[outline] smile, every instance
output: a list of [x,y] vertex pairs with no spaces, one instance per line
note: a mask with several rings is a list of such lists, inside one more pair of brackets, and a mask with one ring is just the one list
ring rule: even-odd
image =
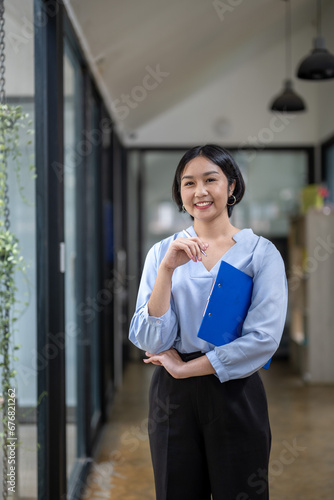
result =
[[213,202],[199,202],[195,204],[195,206],[200,207],[206,207],[212,205]]

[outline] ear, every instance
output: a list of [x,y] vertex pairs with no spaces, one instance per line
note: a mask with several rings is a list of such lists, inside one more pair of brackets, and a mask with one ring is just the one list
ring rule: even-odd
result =
[[229,189],[229,195],[230,197],[233,193],[236,185],[236,180],[235,180],[230,184]]

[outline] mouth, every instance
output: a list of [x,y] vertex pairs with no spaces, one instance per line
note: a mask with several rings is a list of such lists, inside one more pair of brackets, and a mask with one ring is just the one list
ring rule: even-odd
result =
[[210,201],[203,201],[205,202],[201,202],[195,203],[195,207],[201,209],[205,209],[209,207],[214,203]]

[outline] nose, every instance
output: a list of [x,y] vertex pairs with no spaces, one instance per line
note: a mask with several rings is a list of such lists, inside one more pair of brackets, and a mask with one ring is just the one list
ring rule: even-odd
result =
[[203,182],[198,182],[196,186],[195,195],[195,196],[199,197],[207,195],[208,192],[207,191],[206,184]]

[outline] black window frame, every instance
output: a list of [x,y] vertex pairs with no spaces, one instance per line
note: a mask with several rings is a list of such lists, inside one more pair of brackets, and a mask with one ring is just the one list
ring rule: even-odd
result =
[[[63,81],[65,42],[79,62],[83,85],[80,95],[82,111],[82,130],[89,130],[90,110],[88,104],[92,95],[97,107],[101,140],[97,147],[98,174],[95,187],[103,194],[98,199],[97,209],[98,267],[98,290],[102,290],[113,269],[112,261],[107,267],[103,265],[105,257],[103,237],[104,221],[103,200],[107,199],[114,204],[114,162],[119,161],[118,170],[127,169],[123,162],[124,148],[117,138],[112,121],[86,61],[64,6],[60,0],[34,0],[35,52],[36,174],[36,198],[37,284],[37,351],[42,356],[47,348],[57,353],[38,373],[38,396],[45,394],[37,408],[38,448],[38,500],[55,498],[64,499],[80,498],[89,471],[101,428],[107,416],[107,412],[114,390],[115,371],[113,359],[114,349],[113,340],[115,323],[113,302],[101,312],[101,327],[99,331],[99,344],[101,359],[98,367],[99,377],[100,409],[92,421],[90,388],[91,372],[91,348],[87,324],[79,313],[77,318],[80,335],[77,348],[78,362],[78,405],[80,417],[77,422],[78,444],[77,459],[68,479],[66,464],[66,430],[65,301],[64,270],[60,268],[64,236],[64,97]],[[77,184],[76,208],[78,215],[76,244],[86,249],[90,242],[87,227],[87,156],[82,155],[77,166],[80,171]],[[78,255],[77,268],[76,298],[78,303],[85,302],[87,289],[87,263],[90,257],[87,250]],[[118,249],[119,236],[115,240],[114,253]],[[104,181],[107,177],[108,189],[103,191]],[[126,206],[126,200],[115,201]],[[108,123],[107,130],[101,130]]]

